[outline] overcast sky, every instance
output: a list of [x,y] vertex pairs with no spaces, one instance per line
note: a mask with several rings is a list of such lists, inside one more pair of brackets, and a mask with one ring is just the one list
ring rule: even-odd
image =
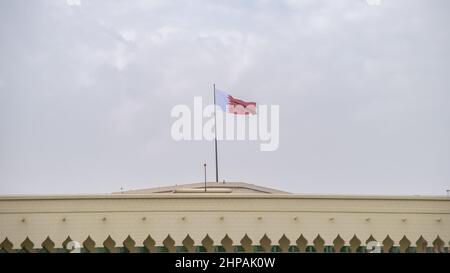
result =
[[276,152],[261,152],[256,141],[219,142],[220,178],[229,181],[242,181],[298,193],[365,194],[425,194],[444,195],[450,184],[450,2],[446,0],[381,0],[381,5],[369,5],[366,0],[256,1],[172,1],[2,0],[0,4],[0,194],[106,193],[126,189],[135,189],[203,181],[203,162],[207,162],[209,180],[214,180],[214,143],[207,141],[173,141],[169,131],[175,119],[170,116],[171,108],[178,104],[193,105],[193,96],[202,96],[206,102],[212,102],[212,83],[239,98],[255,101],[259,104],[280,104],[280,146]]

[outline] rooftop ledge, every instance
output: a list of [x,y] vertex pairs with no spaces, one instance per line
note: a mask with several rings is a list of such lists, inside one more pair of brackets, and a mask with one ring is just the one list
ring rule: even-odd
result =
[[154,194],[120,194],[68,195],[0,195],[0,201],[38,200],[74,200],[111,199],[109,200],[118,199],[194,199],[260,199],[299,200],[303,199],[340,200],[405,200],[428,201],[445,201],[450,202],[450,197],[444,196],[418,196],[410,195],[406,196],[384,195],[324,195],[302,194],[230,194],[230,192],[217,192],[212,193],[210,188],[205,194],[204,191],[175,194],[173,192]]
[[180,188],[182,189],[176,189],[171,192],[176,193],[231,193],[232,191],[232,189],[228,188],[212,188],[200,189],[184,188],[186,189]]

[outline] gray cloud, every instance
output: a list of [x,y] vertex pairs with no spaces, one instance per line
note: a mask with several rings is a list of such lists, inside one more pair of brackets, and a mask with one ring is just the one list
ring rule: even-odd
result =
[[302,193],[429,194],[443,194],[450,186],[450,114],[449,73],[450,49],[448,1],[381,1],[381,6],[368,6],[365,0],[327,1],[80,1],[81,5],[68,5],[66,1],[18,1],[0,2],[0,194],[21,193],[88,193],[117,191],[122,185],[126,190],[202,180],[202,162],[210,164],[209,177],[213,178],[213,143],[204,141],[176,142],[170,138],[171,108],[178,103],[192,105],[194,96],[203,96],[205,100],[212,100],[212,82],[236,96],[266,104],[280,104],[280,149],[275,152],[260,152],[256,142],[219,142],[221,175],[224,179],[244,181]]

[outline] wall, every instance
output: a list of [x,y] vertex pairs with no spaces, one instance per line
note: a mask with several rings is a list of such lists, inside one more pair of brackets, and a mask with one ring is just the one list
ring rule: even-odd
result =
[[34,248],[41,248],[41,244],[49,237],[55,248],[61,248],[68,235],[72,240],[84,243],[88,237],[98,246],[102,246],[109,236],[118,248],[130,236],[136,247],[143,246],[146,239],[150,236],[155,246],[181,246],[202,245],[202,241],[208,245],[227,245],[228,241],[222,241],[226,236],[231,240],[233,245],[281,245],[284,250],[286,246],[295,245],[302,249],[306,240],[307,245],[317,245],[322,251],[322,246],[341,244],[354,247],[359,245],[364,246],[369,237],[387,245],[399,246],[403,249],[409,245],[416,246],[418,239],[421,245],[425,241],[428,246],[435,246],[440,249],[448,247],[450,239],[450,198],[440,197],[332,196],[277,195],[190,194],[127,195],[112,195],[82,196],[9,196],[0,197],[0,243],[7,241],[2,246],[5,250],[10,242],[12,248],[23,248],[22,244],[27,237],[34,244]]

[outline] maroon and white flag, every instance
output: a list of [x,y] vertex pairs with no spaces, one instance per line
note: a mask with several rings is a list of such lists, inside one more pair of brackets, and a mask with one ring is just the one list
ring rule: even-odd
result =
[[216,90],[216,105],[219,105],[224,112],[226,112],[241,115],[256,114],[256,102],[249,102],[239,99],[236,98],[225,92],[220,90]]

